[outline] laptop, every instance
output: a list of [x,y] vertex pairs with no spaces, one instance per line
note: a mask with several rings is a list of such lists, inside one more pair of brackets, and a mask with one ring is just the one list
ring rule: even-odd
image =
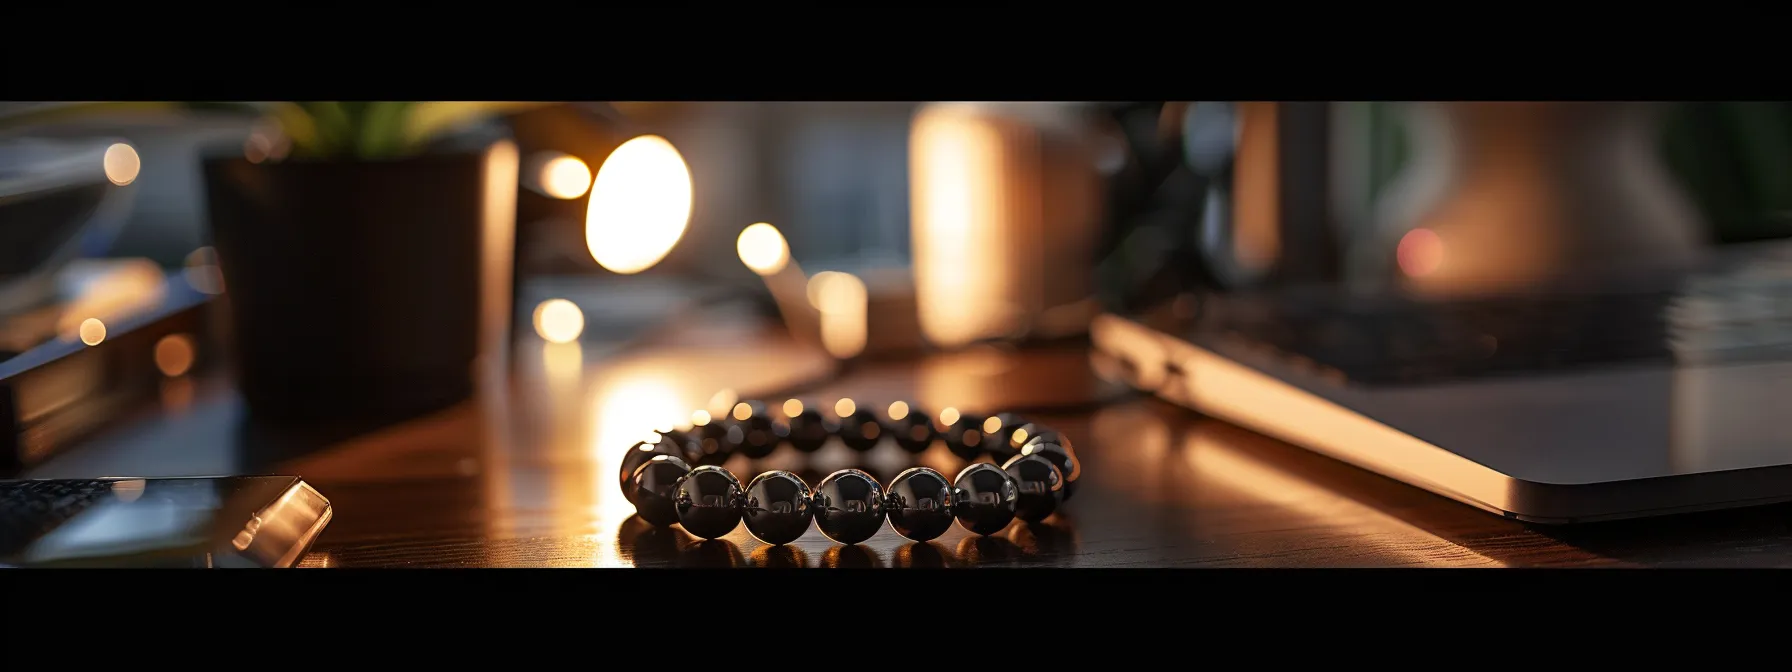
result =
[[[1567,524],[1792,501],[1792,242],[1736,235],[1689,265],[1662,271],[1558,282],[1534,291],[1440,298],[1391,293],[1363,295],[1324,282],[1185,292],[1152,308],[1100,316],[1090,332],[1098,355],[1119,363],[1127,383],[1161,398],[1504,517],[1542,524]],[[1296,187],[1283,166],[1284,197],[1314,192]]]

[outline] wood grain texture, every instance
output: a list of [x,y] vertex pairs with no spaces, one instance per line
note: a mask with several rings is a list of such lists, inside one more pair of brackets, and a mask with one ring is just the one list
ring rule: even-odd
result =
[[[1061,513],[1038,527],[1015,523],[998,535],[979,539],[955,528],[938,541],[915,545],[886,529],[860,547],[836,546],[813,530],[789,547],[766,547],[740,528],[723,539],[702,543],[676,528],[654,530],[635,520],[616,483],[618,453],[654,426],[682,420],[722,388],[780,384],[815,376],[830,364],[771,333],[749,332],[671,343],[601,359],[537,344],[519,347],[516,375],[478,400],[432,417],[345,439],[320,430],[311,436],[249,428],[239,401],[223,381],[204,381],[30,474],[34,477],[280,472],[302,475],[333,501],[336,517],[302,567],[928,567],[933,566],[1204,567],[1792,566],[1792,507],[1783,506],[1556,529],[1509,521],[1151,399],[1134,397],[1091,411],[1036,416],[1072,437],[1086,468],[1076,496]],[[826,400],[847,393],[867,404],[914,398],[934,410],[951,399],[973,409],[1005,401],[1043,406],[1105,394],[1089,375],[1086,352],[1063,348],[1033,352],[983,351],[864,366],[806,397]],[[738,457],[727,466],[743,479],[772,467],[797,470],[813,483],[831,469],[859,465],[886,479],[914,460],[887,444],[862,457],[832,443],[807,460],[786,450],[756,464]],[[936,445],[918,461],[952,474],[964,464]]]

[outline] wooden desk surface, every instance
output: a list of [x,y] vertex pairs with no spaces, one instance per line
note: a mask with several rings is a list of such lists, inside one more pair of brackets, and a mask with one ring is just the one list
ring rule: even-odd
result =
[[[955,527],[935,543],[911,544],[887,529],[860,547],[839,547],[813,531],[784,549],[762,545],[740,528],[721,541],[699,542],[677,528],[653,531],[635,519],[617,484],[619,453],[650,429],[688,417],[719,389],[771,385],[818,375],[829,363],[769,332],[746,328],[692,333],[681,341],[602,358],[592,347],[519,344],[513,379],[478,400],[427,418],[339,442],[246,429],[241,404],[222,380],[167,381],[159,405],[31,472],[30,477],[159,476],[235,473],[301,474],[332,500],[337,514],[303,567],[430,566],[907,566],[1032,565],[1098,567],[1213,567],[1792,566],[1792,507],[1780,506],[1562,529],[1533,527],[1500,518],[1153,400],[1135,397],[1089,412],[1037,417],[1072,436],[1087,467],[1075,500],[1043,527],[1015,523],[995,537],[976,538]],[[845,394],[869,401],[907,400],[972,407],[993,395],[1021,395],[1035,401],[1080,393],[1061,382],[1088,368],[1083,351],[977,352],[865,367],[803,396],[822,400]],[[830,444],[807,465],[822,473],[854,462],[849,450]],[[739,476],[803,464],[784,451],[759,464],[728,463]],[[908,456],[884,445],[868,457],[869,466],[885,471],[908,465]],[[920,462],[951,473],[963,464],[937,445]]]

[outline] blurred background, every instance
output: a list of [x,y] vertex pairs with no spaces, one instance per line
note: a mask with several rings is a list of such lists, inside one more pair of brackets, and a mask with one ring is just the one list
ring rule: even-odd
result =
[[[1108,401],[1119,377],[1086,351],[1089,323],[1101,313],[1133,314],[1207,294],[1323,285],[1355,293],[1447,297],[1535,289],[1587,270],[1684,263],[1719,245],[1792,237],[1792,106],[1781,102],[1121,102],[751,102],[389,103],[125,104],[0,103],[0,403],[6,410],[0,470],[22,472],[150,404],[175,418],[212,390],[244,399],[204,421],[133,428],[104,465],[145,476],[249,469],[241,453],[213,463],[169,457],[239,450],[245,417],[291,428],[354,418],[340,440],[452,407],[475,395],[468,368],[495,373],[502,428],[451,425],[428,441],[494,432],[480,450],[421,451],[388,461],[451,474],[499,474],[505,458],[590,469],[516,468],[480,487],[586,524],[594,514],[608,545],[631,511],[614,488],[616,453],[651,432],[726,416],[738,398],[810,395],[857,365],[900,371],[854,393],[869,410],[906,397],[951,425],[963,410],[1064,409]],[[330,484],[388,470],[382,458],[304,466]],[[60,462],[35,476],[91,476],[81,462]]]
[[[278,103],[248,108],[219,103],[0,103],[1,309],[12,354],[41,345],[49,328],[69,342],[102,299],[71,300],[101,278],[168,302],[153,275],[173,276],[180,304],[221,294],[232,267],[240,278],[237,325],[285,324],[244,340],[265,351],[244,361],[287,361],[239,373],[286,387],[320,369],[386,368],[385,377],[319,378],[299,396],[326,396],[343,387],[385,390],[443,377],[413,345],[450,333],[468,335],[437,353],[448,362],[475,347],[462,317],[429,301],[434,286],[499,292],[485,257],[503,257],[504,329],[514,345],[583,341],[591,357],[741,310],[780,319],[792,336],[842,361],[1081,337],[1098,312],[1136,312],[1192,293],[1318,284],[1367,293],[1469,293],[1515,289],[1614,261],[1672,263],[1705,246],[1792,236],[1792,108],[1782,103],[1476,103],[1150,101],[1033,103],[801,102],[437,103]],[[516,194],[494,201],[488,188],[403,165],[507,142]],[[426,223],[407,230],[384,222],[469,219],[481,206],[437,198],[472,192],[515,217],[462,241]],[[390,411],[398,417],[467,396],[458,389]],[[220,274],[214,229],[242,248]],[[410,150],[383,140],[381,119],[396,120],[391,137],[416,141]],[[321,161],[337,182],[298,174]],[[300,292],[281,287],[331,277]],[[234,329],[214,318],[207,333]],[[14,372],[44,363],[12,361]]]

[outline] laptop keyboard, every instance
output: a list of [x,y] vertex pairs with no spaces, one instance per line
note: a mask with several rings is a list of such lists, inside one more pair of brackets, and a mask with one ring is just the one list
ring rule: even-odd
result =
[[1279,297],[1274,300],[1224,297],[1210,302],[1203,328],[1218,330],[1233,338],[1318,364],[1356,385],[1411,385],[1491,376],[1563,371],[1632,362],[1672,360],[1664,312],[1674,293],[1662,291],[1619,295],[1498,298],[1443,303],[1396,299],[1340,300],[1336,297]]
[[79,481],[22,481],[0,482],[0,555],[15,553],[43,535],[50,532],[110,494],[114,482],[102,480],[83,480]]

